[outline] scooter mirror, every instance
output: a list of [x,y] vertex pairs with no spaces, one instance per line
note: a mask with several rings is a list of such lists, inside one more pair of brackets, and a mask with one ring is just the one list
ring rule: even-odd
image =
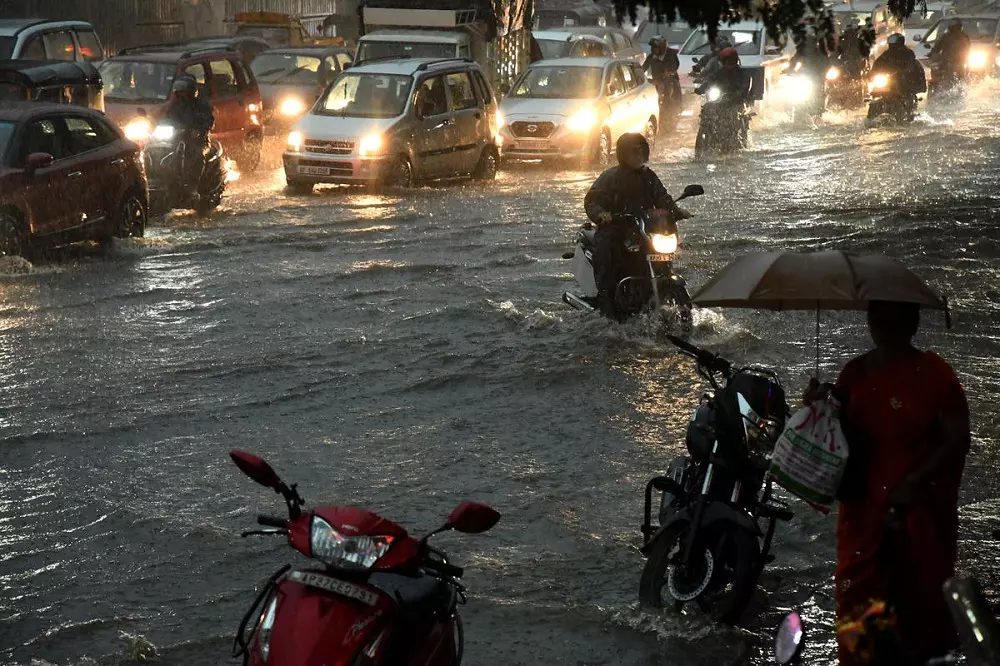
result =
[[245,474],[259,484],[271,488],[276,488],[281,485],[280,479],[267,462],[260,458],[249,453],[237,450],[231,450],[230,456],[239,469]]
[[786,665],[794,663],[800,655],[805,643],[804,630],[801,617],[798,612],[792,612],[783,619],[776,636],[774,650],[776,664]]
[[697,184],[693,184],[685,187],[683,194],[683,198],[686,198],[700,196],[704,194],[704,190],[703,186]]
[[475,534],[486,532],[498,522],[501,516],[499,512],[484,504],[467,501],[461,503],[451,514],[448,519],[447,527],[462,533]]

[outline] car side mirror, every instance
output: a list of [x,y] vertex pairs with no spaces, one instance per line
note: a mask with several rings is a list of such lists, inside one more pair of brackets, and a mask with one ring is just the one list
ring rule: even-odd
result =
[[267,462],[260,458],[244,451],[232,450],[229,455],[233,461],[242,472],[260,485],[267,487],[277,489],[283,484],[275,471],[270,466]]
[[792,612],[783,619],[775,638],[774,653],[776,663],[783,666],[794,663],[801,653],[805,644],[805,635],[801,617],[798,612]]
[[32,173],[37,169],[50,166],[54,161],[54,156],[48,153],[32,153],[28,155],[26,164],[27,172]]
[[492,528],[500,520],[501,514],[487,505],[475,502],[467,501],[461,503],[451,514],[448,519],[447,527],[459,532],[469,534],[476,534],[485,532]]

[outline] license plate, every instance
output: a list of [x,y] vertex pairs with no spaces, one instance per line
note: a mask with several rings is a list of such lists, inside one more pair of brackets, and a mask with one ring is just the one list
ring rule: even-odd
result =
[[670,262],[673,258],[673,254],[647,254],[647,262]]
[[298,166],[298,173],[300,174],[324,176],[330,174],[330,167],[308,166]]
[[526,149],[541,149],[547,147],[549,141],[541,140],[519,140],[515,143],[517,148]]
[[323,575],[311,572],[293,571],[287,577],[298,583],[357,600],[372,606],[377,603],[378,595],[357,585]]

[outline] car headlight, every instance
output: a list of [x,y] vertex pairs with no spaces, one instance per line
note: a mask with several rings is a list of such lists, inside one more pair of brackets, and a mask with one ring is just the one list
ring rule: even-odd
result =
[[720,99],[722,94],[720,88],[716,87],[711,87],[707,92],[707,100],[711,102],[716,101]]
[[841,73],[839,67],[830,67],[826,73],[826,79],[829,81],[834,81],[839,79]]
[[869,84],[869,91],[882,90],[888,87],[890,80],[889,74],[876,74]]
[[498,108],[495,115],[497,127],[498,129],[503,127],[505,124],[505,120],[504,116]]
[[677,234],[651,234],[651,242],[654,252],[661,254],[672,254],[677,251],[678,243]]
[[171,125],[157,125],[152,132],[152,138],[159,141],[168,141],[174,138],[175,128]]
[[567,128],[573,131],[580,132],[584,132],[592,129],[597,122],[597,115],[595,111],[591,109],[586,109],[577,112],[570,117],[566,123]]
[[152,122],[147,118],[142,117],[131,121],[125,126],[124,131],[126,138],[132,141],[144,141],[149,138],[152,128]]
[[786,75],[782,80],[781,85],[790,101],[794,103],[800,103],[809,99],[813,94],[813,83],[807,76],[801,75]]
[[364,156],[368,156],[380,154],[384,151],[384,142],[381,135],[370,135],[363,138],[359,144],[359,155]]
[[329,566],[345,570],[368,571],[389,549],[395,537],[390,536],[346,536],[341,534],[326,521],[318,516],[313,516],[310,536],[311,556]]
[[287,146],[290,152],[300,152],[303,142],[303,136],[301,132],[297,131],[293,131],[289,133],[287,140]]
[[257,630],[257,644],[262,660],[266,662],[269,656],[270,642],[277,610],[278,596],[273,596],[266,609],[265,613],[261,616],[261,620]]
[[306,107],[304,102],[300,99],[296,97],[287,97],[280,103],[279,110],[282,115],[290,117],[296,117],[300,115],[304,112]]
[[986,67],[988,60],[988,54],[985,50],[977,49],[970,51],[968,58],[968,66],[972,69],[983,69]]

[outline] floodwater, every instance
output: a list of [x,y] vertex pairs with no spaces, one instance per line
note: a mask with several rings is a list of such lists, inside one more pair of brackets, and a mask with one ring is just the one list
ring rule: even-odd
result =
[[[702,387],[692,364],[661,339],[665,323],[651,318],[620,326],[569,310],[559,297],[571,284],[565,252],[582,217],[582,197],[597,173],[528,168],[502,174],[490,186],[446,185],[387,195],[333,188],[307,196],[286,196],[278,170],[244,176],[211,220],[176,214],[151,226],[145,239],[118,243],[111,253],[76,248],[37,266],[8,264],[0,279],[0,664],[230,664],[231,636],[260,583],[281,564],[303,560],[280,539],[239,539],[258,512],[280,512],[279,498],[239,474],[226,455],[237,446],[266,457],[311,503],[354,504],[376,510],[418,534],[435,528],[461,499],[485,500],[504,513],[500,525],[483,536],[443,535],[436,542],[467,568],[466,664],[762,664],[781,612],[800,607],[811,627],[808,663],[830,664],[834,522],[795,502],[796,518],[776,534],[776,561],[764,574],[749,629],[719,629],[700,620],[642,611],[637,604],[642,489],[683,447],[684,425]],[[970,394],[975,438],[962,492],[961,565],[991,588],[997,583],[997,509],[1000,324],[1000,136],[995,89],[985,87],[954,108],[936,109],[909,128],[864,131],[860,114],[830,114],[821,127],[790,127],[773,116],[760,118],[750,153],[714,161],[694,162],[690,126],[673,145],[657,148],[653,167],[673,193],[697,181],[707,194],[685,204],[697,217],[684,223],[679,269],[694,287],[744,252],[764,250],[840,249],[897,256],[951,297],[956,328],[946,332],[939,314],[928,315],[918,341],[952,362]],[[813,315],[711,309],[697,313],[692,339],[735,360],[776,367],[794,397],[813,368]],[[826,378],[868,345],[860,312],[823,316],[822,371]]]

